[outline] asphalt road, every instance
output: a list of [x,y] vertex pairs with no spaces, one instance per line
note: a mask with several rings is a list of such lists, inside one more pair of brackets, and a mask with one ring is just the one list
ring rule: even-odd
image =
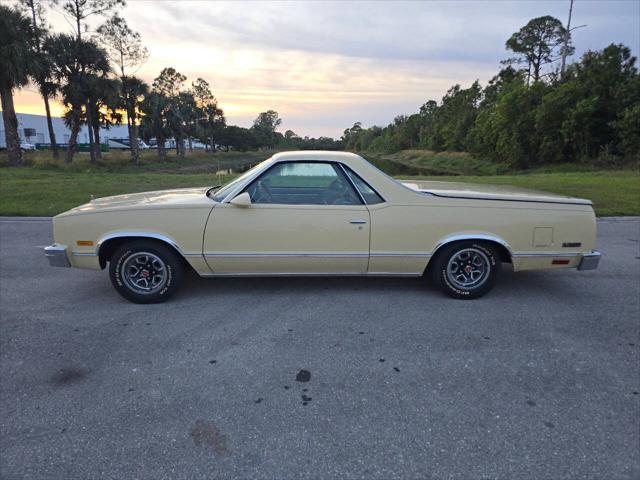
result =
[[640,251],[640,219],[601,220],[598,245],[604,256],[599,271],[506,273],[491,295],[476,301],[453,301],[415,279],[190,279],[170,303],[148,306],[130,304],[114,293],[105,272],[50,268],[38,247],[52,243],[50,221],[0,219],[0,415],[0,476],[4,479],[81,479],[320,478],[601,479],[640,478]]

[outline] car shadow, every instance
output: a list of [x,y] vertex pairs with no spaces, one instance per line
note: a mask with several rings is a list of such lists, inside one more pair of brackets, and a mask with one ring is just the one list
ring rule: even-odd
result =
[[[448,298],[426,277],[322,277],[216,277],[212,278],[200,277],[194,272],[189,272],[176,296],[182,299],[207,296],[212,294],[242,296],[256,294],[298,293],[302,295],[322,293],[381,295],[423,295],[430,298]],[[530,271],[514,273],[509,265],[505,265],[497,284],[487,298],[507,296],[548,296],[579,295],[579,289],[575,283],[574,271],[555,272]]]
[[325,277],[321,276],[287,277],[215,277],[211,278],[201,277],[193,272],[186,277],[183,285],[180,290],[196,294],[214,291],[221,294],[227,294],[243,292],[265,293],[283,291],[314,292],[324,290],[357,292],[363,290],[372,291],[387,291],[391,290],[406,291],[420,291],[426,288],[432,288],[424,278],[412,277]]

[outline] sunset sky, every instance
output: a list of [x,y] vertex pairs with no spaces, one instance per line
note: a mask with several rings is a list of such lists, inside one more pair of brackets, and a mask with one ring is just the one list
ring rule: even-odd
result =
[[[498,70],[500,60],[509,56],[504,47],[505,40],[534,16],[553,15],[566,23],[570,0],[379,2],[263,2],[165,1],[129,0],[122,14],[133,29],[139,31],[150,52],[150,59],[137,74],[150,83],[163,67],[172,66],[192,80],[202,77],[211,84],[230,124],[249,126],[260,111],[276,109],[284,120],[280,130],[292,129],[299,135],[339,137],[345,128],[360,120],[364,126],[388,124],[398,114],[416,112],[427,99],[439,100],[449,87],[456,83],[466,86],[478,78],[484,85]],[[588,49],[600,49],[613,42],[629,45],[636,56],[640,53],[640,2],[636,0],[575,0],[572,25],[589,25],[574,32],[575,58]],[[32,87],[16,93],[16,110],[23,113],[43,113],[42,101]],[[51,12],[49,19],[56,31],[70,31],[71,27],[59,13]],[[96,17],[89,22],[96,28],[103,19]],[[62,114],[62,107],[58,105],[53,113]]]

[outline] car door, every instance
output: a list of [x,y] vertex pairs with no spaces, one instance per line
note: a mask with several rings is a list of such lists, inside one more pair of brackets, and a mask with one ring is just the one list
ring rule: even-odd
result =
[[206,260],[214,274],[335,274],[366,273],[369,259],[369,213],[361,197],[355,190],[339,164],[319,161],[278,162],[248,185],[241,193],[248,193],[251,198],[251,205],[247,207],[237,206],[230,203],[221,203],[212,210],[205,232],[203,249]]

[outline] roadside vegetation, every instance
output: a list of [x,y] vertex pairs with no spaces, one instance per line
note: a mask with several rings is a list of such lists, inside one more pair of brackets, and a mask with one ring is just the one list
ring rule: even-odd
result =
[[[242,172],[270,156],[274,152],[220,152],[216,153],[194,152],[183,157],[171,154],[160,162],[152,151],[141,152],[138,166],[132,166],[127,152],[110,152],[94,165],[87,154],[79,154],[71,166],[62,161],[54,162],[43,152],[28,152],[25,156],[26,166],[0,168],[0,215],[15,216],[51,216],[98,197],[153,190],[217,185],[225,183]],[[580,172],[551,171],[547,169],[502,173],[501,167],[474,160],[470,155],[425,153],[421,156],[415,150],[389,157],[366,157],[393,177],[411,180],[433,180],[514,185],[592,199],[598,215],[640,215],[640,173],[639,169],[606,170],[586,167]],[[6,153],[0,153],[0,165],[7,162]]]
[[361,152],[368,160],[389,173],[395,175],[440,175],[444,176],[461,175],[474,175],[478,176],[487,175],[517,174],[534,172],[538,173],[545,172],[551,173],[560,172],[564,173],[575,172],[590,172],[606,170],[640,170],[640,159],[630,159],[624,162],[619,159],[600,158],[574,164],[563,163],[553,164],[544,164],[524,169],[511,166],[505,163],[498,163],[486,160],[466,152],[434,152],[429,150],[411,149],[388,154],[381,154],[373,152]]
[[[483,87],[478,80],[467,88],[454,84],[440,101],[428,99],[416,113],[398,115],[390,125],[365,128],[359,121],[345,131],[340,139],[301,137],[291,130],[278,131],[283,121],[274,109],[258,113],[251,128],[229,125],[209,83],[203,78],[189,79],[169,65],[149,84],[133,75],[149,57],[142,39],[119,14],[126,0],[17,0],[13,6],[0,5],[0,91],[7,149],[0,153],[0,215],[53,215],[96,197],[157,189],[220,184],[279,150],[308,149],[357,151],[392,176],[404,178],[430,178],[517,185],[593,199],[598,215],[640,215],[640,80],[634,56],[626,45],[612,44],[600,50],[586,52],[579,60],[572,61],[571,16],[566,24],[551,16],[535,17],[506,40],[505,46],[510,56],[502,62],[502,69]],[[22,153],[13,100],[14,91],[30,85],[40,91],[47,116],[49,135],[52,141],[47,150]],[[100,129],[126,123],[131,141],[130,151],[101,153]],[[67,109],[64,118],[70,133],[69,144],[57,145],[50,117],[49,101],[60,100]],[[74,30],[71,34],[51,31],[46,20],[48,11],[53,8],[64,14]],[[83,124],[89,131],[88,153],[79,152],[78,134]],[[87,18],[104,21],[93,35],[89,32]],[[157,144],[154,150],[139,150],[138,138]],[[195,149],[196,142],[206,150]]]
[[[160,173],[215,173],[221,170],[223,174],[230,170],[236,173],[244,171],[271,156],[273,152],[252,151],[244,152],[233,151],[212,153],[201,150],[195,150],[182,157],[173,152],[169,153],[162,159],[158,159],[154,150],[141,151],[137,166],[131,163],[128,151],[114,150],[103,154],[102,158],[92,163],[88,154],[84,153],[78,154],[73,163],[69,164],[61,160],[52,160],[47,151],[33,151],[24,153],[24,162],[22,168],[54,172],[77,173],[124,173],[133,174],[153,172]],[[0,151],[0,177],[5,170],[1,167],[9,167],[7,156],[5,152]]]
[[[373,126],[365,129],[360,121],[344,131],[342,138],[346,149],[376,155],[393,155],[406,150],[424,149],[436,152],[462,152],[461,157],[470,154],[478,161],[492,164],[489,168],[519,170],[560,165],[598,164],[602,166],[615,167],[640,162],[640,76],[630,49],[623,44],[612,44],[598,51],[587,51],[577,62],[567,63],[563,60],[574,51],[570,41],[570,33],[558,19],[548,16],[533,19],[507,40],[506,47],[514,56],[501,62],[505,66],[483,87],[477,79],[468,89],[458,84],[451,87],[440,101],[430,99],[414,114],[397,116],[387,127]],[[426,163],[438,170],[442,169],[436,154],[430,159],[419,153],[412,159],[407,158],[411,154],[401,153],[402,161],[412,163]],[[482,168],[477,162],[474,168]]]

